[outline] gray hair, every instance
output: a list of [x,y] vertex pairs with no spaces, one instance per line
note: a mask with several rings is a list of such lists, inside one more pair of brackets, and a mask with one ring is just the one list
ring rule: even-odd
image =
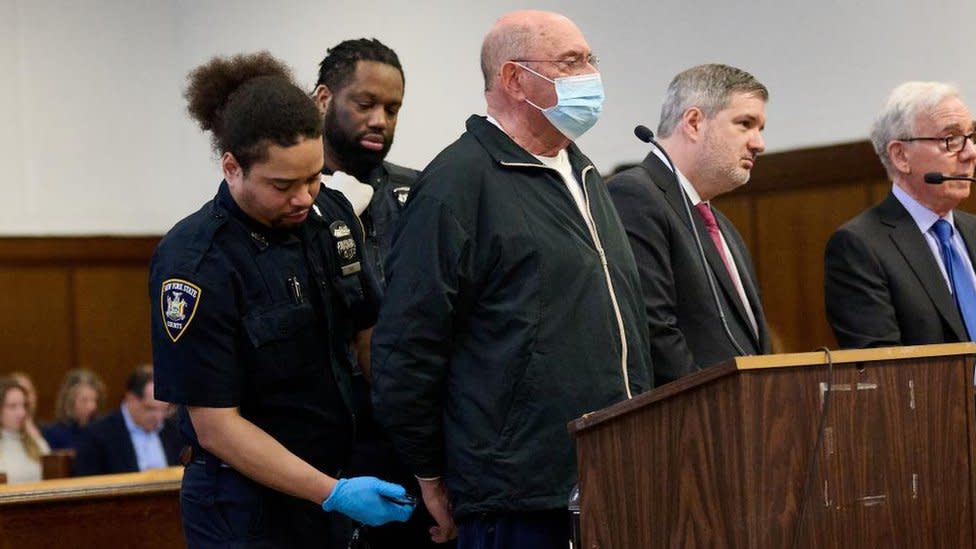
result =
[[916,120],[920,114],[930,110],[948,97],[961,97],[960,89],[951,83],[911,81],[897,86],[890,94],[884,107],[872,126],[870,134],[870,138],[874,149],[888,173],[892,173],[891,160],[887,151],[888,142],[913,136]]
[[502,64],[508,61],[521,58],[529,53],[533,38],[537,33],[531,26],[519,24],[508,24],[492,30],[485,37],[481,51],[481,67],[485,84],[485,91],[489,91],[494,83]]
[[712,118],[720,111],[727,107],[733,94],[737,93],[752,94],[767,102],[769,95],[767,88],[748,72],[731,66],[720,64],[705,64],[693,67],[678,74],[670,83],[662,107],[657,133],[658,137],[669,137],[686,111],[693,107],[700,108],[707,118]]

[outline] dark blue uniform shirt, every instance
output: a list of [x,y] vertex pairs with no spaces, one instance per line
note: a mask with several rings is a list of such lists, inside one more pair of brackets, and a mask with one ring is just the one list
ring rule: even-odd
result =
[[[239,407],[242,416],[257,425],[295,454],[331,475],[346,463],[355,427],[350,385],[350,343],[356,332],[374,324],[377,302],[375,285],[367,274],[368,265],[360,259],[362,228],[342,194],[323,187],[304,225],[291,229],[270,229],[249,218],[234,202],[225,181],[214,199],[176,225],[161,241],[150,264],[150,290],[156,398],[170,402],[203,407]],[[197,442],[191,423],[182,410],[182,432],[191,444]]]

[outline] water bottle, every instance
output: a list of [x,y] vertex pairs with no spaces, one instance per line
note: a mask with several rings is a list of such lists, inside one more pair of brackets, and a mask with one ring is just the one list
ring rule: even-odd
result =
[[570,525],[570,532],[569,549],[581,549],[580,522],[580,494],[579,485],[577,482],[571,490],[568,501],[568,506]]

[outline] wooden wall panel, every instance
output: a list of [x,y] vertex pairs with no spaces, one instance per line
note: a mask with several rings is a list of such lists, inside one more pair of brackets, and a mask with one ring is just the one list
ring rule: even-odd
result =
[[55,388],[67,364],[71,363],[74,353],[74,341],[70,273],[56,267],[16,267],[0,266],[0,365],[0,373],[8,373],[12,371],[26,371],[34,378],[39,391],[38,413],[43,417],[52,415],[54,393],[50,388],[53,382]]
[[152,361],[149,322],[148,280],[146,266],[100,266],[78,268],[73,276],[74,308],[74,323],[82,337],[78,338],[77,364],[100,372],[108,392],[107,404],[112,407],[121,400],[127,375],[136,365]]
[[105,380],[108,390],[107,407],[115,407],[122,397],[126,375],[136,364],[150,361],[147,273],[148,261],[159,237],[134,237],[24,238],[0,238],[0,369],[0,373],[23,369],[32,376],[38,389],[38,418],[42,423],[53,419],[56,394],[67,369],[83,366],[96,370]]
[[862,187],[831,186],[811,189],[796,189],[789,192],[769,193],[756,197],[757,209],[761,214],[761,222],[757,225],[758,259],[757,268],[769,325],[781,343],[782,351],[809,351],[823,345],[833,348],[836,344],[825,318],[823,291],[823,252],[826,242],[836,227],[865,208],[868,195]]

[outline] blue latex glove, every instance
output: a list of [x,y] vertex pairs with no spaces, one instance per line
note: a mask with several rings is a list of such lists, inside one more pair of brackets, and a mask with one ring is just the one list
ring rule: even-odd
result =
[[405,522],[412,514],[415,504],[408,498],[404,487],[369,476],[339,479],[330,495],[322,504],[322,508],[328,512],[336,511],[369,526],[375,526],[394,521]]

